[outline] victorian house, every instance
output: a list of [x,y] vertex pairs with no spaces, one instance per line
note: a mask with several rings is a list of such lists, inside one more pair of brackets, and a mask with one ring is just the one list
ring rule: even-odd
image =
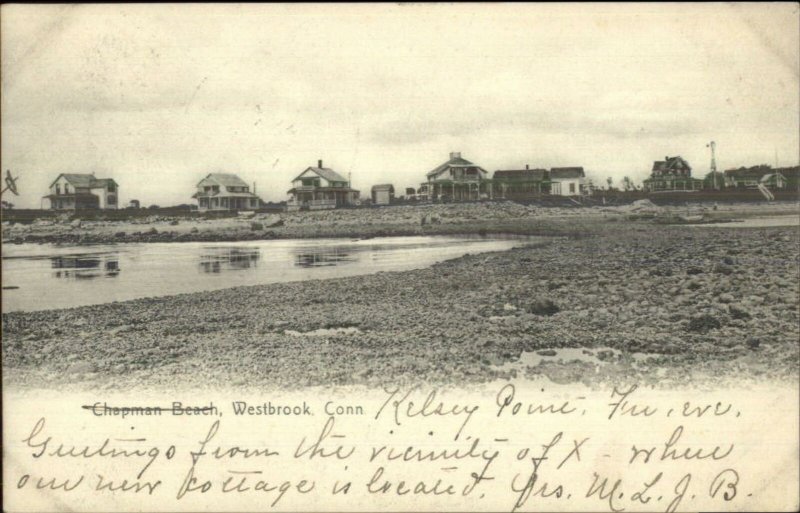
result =
[[488,172],[481,167],[461,157],[461,152],[451,152],[450,159],[426,174],[427,181],[421,184],[418,194],[422,199],[459,201],[476,200],[492,196],[492,181],[488,176]]
[[652,168],[650,177],[643,182],[645,189],[651,192],[660,192],[691,191],[703,189],[703,180],[691,177],[692,168],[681,156],[667,157],[662,161],[655,161]]

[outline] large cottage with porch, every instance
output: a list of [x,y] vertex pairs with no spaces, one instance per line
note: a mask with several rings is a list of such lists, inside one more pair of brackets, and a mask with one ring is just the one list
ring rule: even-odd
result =
[[248,184],[235,174],[221,173],[210,173],[197,184],[197,192],[191,197],[198,201],[198,211],[220,211],[253,210],[259,208],[261,200],[255,193],[250,191]]
[[294,211],[304,209],[312,210],[329,209],[355,205],[359,199],[360,191],[350,188],[350,181],[332,169],[323,166],[323,161],[319,159],[317,167],[309,167],[293,179],[291,189],[287,192],[291,197],[287,204],[287,210]]
[[499,198],[508,199],[526,199],[549,193],[551,184],[550,177],[550,172],[546,169],[531,169],[527,164],[524,169],[496,170],[493,175],[493,182],[494,196]]
[[450,159],[427,173],[427,181],[422,183],[417,195],[423,199],[435,200],[466,201],[492,197],[492,182],[486,170],[468,160],[462,158],[460,152],[450,152]]
[[117,209],[119,201],[118,196],[119,185],[111,178],[97,178],[92,174],[82,174],[62,173],[52,182],[49,188],[49,194],[42,198],[49,200],[49,208],[55,210],[106,209]]

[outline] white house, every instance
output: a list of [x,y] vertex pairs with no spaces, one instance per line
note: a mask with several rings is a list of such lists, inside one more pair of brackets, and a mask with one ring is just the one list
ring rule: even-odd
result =
[[49,188],[49,194],[43,197],[49,200],[51,210],[97,209],[118,209],[118,184],[111,178],[98,179],[92,174],[76,174],[62,173],[52,182]]
[[198,201],[198,210],[202,211],[215,210],[253,210],[260,207],[260,199],[255,193],[250,191],[249,185],[235,174],[221,173],[210,173],[197,184],[197,192],[191,197]]
[[287,192],[291,197],[287,204],[287,210],[293,210],[308,209],[312,210],[325,209],[330,209],[343,206],[355,205],[360,195],[359,191],[351,188],[348,180],[332,169],[323,167],[323,161],[319,159],[317,167],[309,167],[292,180],[292,188]]
[[392,184],[379,184],[373,186],[371,190],[372,200],[373,204],[378,205],[389,205],[394,198],[395,191]]
[[553,195],[570,196],[578,196],[582,194],[584,188],[585,174],[583,167],[565,167],[563,168],[551,168],[550,173],[551,188],[549,192]]

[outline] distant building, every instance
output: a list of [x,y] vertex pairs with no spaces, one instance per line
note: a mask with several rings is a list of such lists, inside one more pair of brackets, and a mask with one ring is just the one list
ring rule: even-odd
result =
[[376,205],[389,205],[394,199],[394,188],[392,184],[380,184],[372,187],[371,190],[372,203]]
[[57,210],[98,209],[118,209],[118,184],[112,179],[108,178],[98,179],[92,174],[72,174],[64,173],[59,175],[49,187],[50,193],[42,198],[49,199],[50,209]]
[[128,208],[135,209],[139,209],[140,207],[140,201],[136,199],[133,199],[129,201]]
[[568,196],[580,196],[584,191],[585,173],[583,167],[564,167],[562,168],[551,168],[550,173],[550,192],[553,195]]
[[729,169],[724,172],[725,181],[725,185],[729,187],[744,188],[754,188],[761,184],[771,189],[783,189],[792,187],[796,189],[797,183],[798,171],[800,167],[796,166],[792,168],[779,168],[773,169],[770,165],[762,164],[763,165],[753,166],[748,168],[742,167],[735,169]]
[[492,182],[489,178],[487,170],[461,157],[460,152],[451,152],[449,160],[430,171],[426,174],[427,181],[421,184],[418,195],[426,199],[435,200],[440,199],[456,201],[471,200],[477,200],[483,197],[492,197]]
[[550,176],[550,172],[545,169],[530,169],[527,164],[525,169],[503,170],[498,170],[493,173],[493,188],[495,197],[512,199],[517,198],[525,198],[549,193],[551,185]]
[[255,193],[250,191],[249,185],[235,174],[221,173],[210,173],[197,184],[197,192],[191,197],[197,200],[199,211],[252,210],[259,208],[261,201]]
[[664,161],[655,161],[652,168],[650,178],[643,181],[646,191],[655,192],[690,191],[703,189],[703,179],[692,178],[691,173],[692,169],[688,162],[683,159],[679,156],[671,157],[666,156]]
[[297,176],[292,182],[292,188],[287,192],[291,197],[287,204],[287,210],[291,211],[303,209],[317,210],[356,205],[360,194],[358,190],[352,189],[348,180],[332,169],[323,167],[323,162],[319,159],[317,167],[309,167]]

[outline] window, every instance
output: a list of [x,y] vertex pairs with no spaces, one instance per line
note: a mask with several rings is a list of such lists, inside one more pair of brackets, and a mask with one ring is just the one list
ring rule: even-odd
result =
[[109,182],[107,185],[107,190],[109,193],[113,193],[116,192],[116,186],[113,182]]
[[56,194],[59,195],[61,194],[60,184],[56,184],[55,190],[56,188]]
[[117,199],[115,195],[110,194],[107,198],[107,203],[110,205],[116,205],[117,203]]
[[64,194],[69,194],[69,186],[68,184],[64,184]]
[[569,192],[573,194],[575,193],[575,183],[570,183],[569,186]]

